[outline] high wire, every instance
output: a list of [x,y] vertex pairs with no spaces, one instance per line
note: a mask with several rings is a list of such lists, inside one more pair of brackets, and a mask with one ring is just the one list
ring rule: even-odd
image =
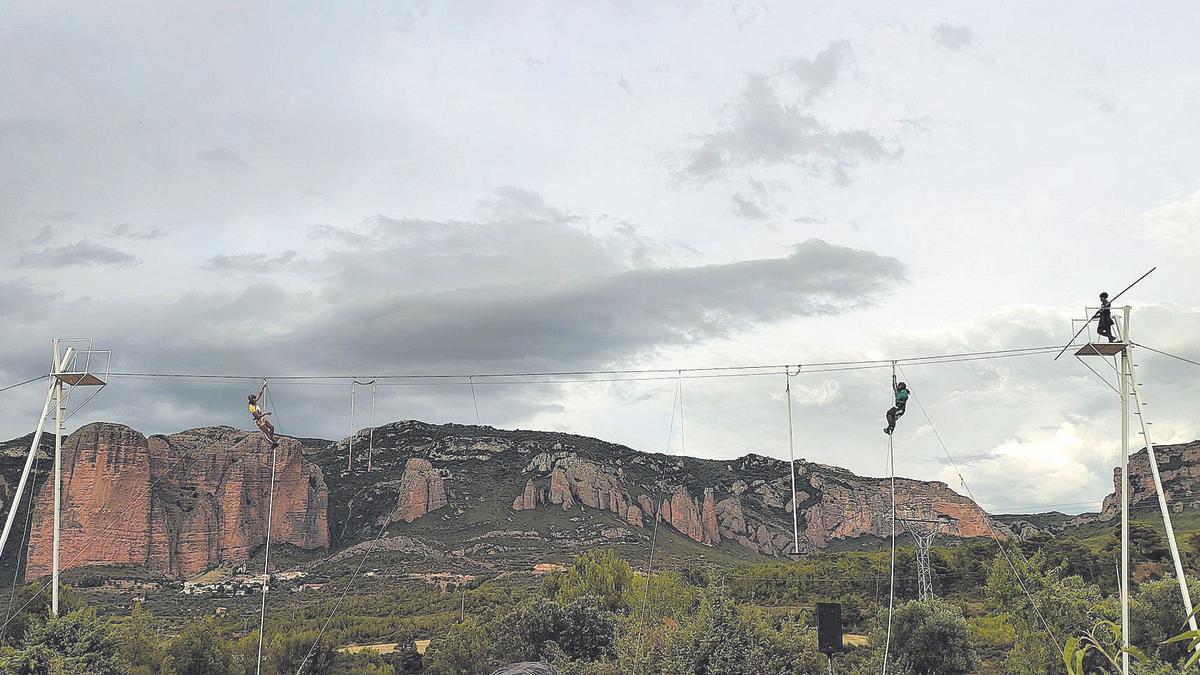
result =
[[[801,364],[777,364],[757,365],[655,368],[637,369],[612,369],[527,372],[483,373],[378,374],[366,376],[360,373],[351,375],[262,375],[203,373],[130,372],[110,372],[108,377],[194,379],[208,379],[238,381],[259,381],[263,379],[274,381],[342,381],[365,377],[377,380],[416,380],[445,379],[462,380],[462,385],[479,384],[478,380],[530,377],[565,377],[643,375],[665,375],[664,379],[676,379],[689,375],[709,373],[719,376],[733,376],[761,371],[775,371],[787,367],[794,367]],[[823,368],[856,367],[889,367],[893,362],[913,364],[954,360],[971,360],[1008,355],[1031,355],[1060,349],[1058,345],[915,356],[893,359],[871,359],[802,363],[806,371]]]

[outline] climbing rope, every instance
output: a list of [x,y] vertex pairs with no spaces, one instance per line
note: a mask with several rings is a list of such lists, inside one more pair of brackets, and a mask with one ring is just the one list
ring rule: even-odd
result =
[[[885,648],[882,671],[886,675],[888,670],[895,592],[896,536],[896,500],[894,454],[894,431],[888,434],[888,452],[887,459],[890,482],[890,502],[891,506],[890,519],[891,523],[890,552],[889,591]],[[895,382],[896,372],[896,363],[892,362],[892,381]]]
[[[799,556],[798,523],[798,506],[796,496],[796,476],[793,423],[793,408],[790,387],[791,373],[789,367],[785,367],[785,395],[787,407],[788,433],[790,460],[791,500],[793,519],[793,526],[794,542],[793,555]],[[797,366],[797,376],[801,366]]]
[[[640,644],[645,648],[648,630],[648,612],[658,528],[661,514],[661,504],[655,485],[650,491],[654,493],[652,507],[654,522],[650,544],[650,548],[645,577],[645,585],[639,621],[641,628]],[[682,380],[678,380],[675,394],[673,398],[665,454],[669,455],[674,431],[676,411],[680,407]],[[659,471],[659,478],[663,475],[665,464]],[[649,651],[646,655],[648,663]]]
[[481,424],[478,402],[476,395],[474,380],[474,376],[468,376],[468,382],[470,386],[470,391],[472,398],[477,426]]
[[[1042,613],[1010,555],[1002,543],[1002,539],[999,534],[994,528],[989,517],[985,516],[984,522],[1013,574],[1015,580],[1025,596],[1034,612],[1042,624],[1046,633],[1051,639],[1060,655],[1063,653],[1062,646],[1050,625]],[[976,499],[932,420],[918,396],[912,393],[912,397],[917,403],[918,407],[955,472],[963,489],[974,503],[979,504]],[[904,375],[902,366],[899,371]]]
[[377,384],[375,380],[371,380],[371,411],[370,416],[369,439],[368,464],[368,472],[372,471],[373,465],[373,436],[375,428],[375,417],[377,393]]
[[[260,625],[257,652],[257,662],[256,673],[261,674],[261,667],[265,626],[265,614],[269,582],[269,557],[273,515],[273,503],[278,442],[274,442],[272,448],[270,471],[268,512],[267,517],[266,540],[264,555],[262,595],[260,614]],[[276,424],[281,428],[276,410],[273,404],[269,387],[267,382],[264,378],[264,386],[269,410],[276,416]]]
[[350,386],[350,414],[348,438],[349,449],[348,450],[348,459],[347,472],[352,471],[353,451],[353,445],[355,432],[354,423],[355,398],[357,381],[352,379]]

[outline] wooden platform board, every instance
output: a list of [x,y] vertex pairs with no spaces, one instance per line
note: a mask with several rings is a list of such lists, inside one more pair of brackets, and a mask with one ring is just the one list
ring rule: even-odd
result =
[[66,384],[73,386],[101,386],[106,383],[92,373],[60,373],[55,376]]
[[1112,343],[1091,343],[1083,346],[1074,354],[1077,356],[1111,356],[1119,354],[1124,350],[1127,344],[1123,342],[1116,342]]

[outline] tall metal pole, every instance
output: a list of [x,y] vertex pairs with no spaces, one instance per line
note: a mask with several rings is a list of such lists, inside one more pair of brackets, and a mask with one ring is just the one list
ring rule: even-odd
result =
[[[60,550],[61,498],[61,464],[63,405],[63,383],[61,378],[55,377],[55,448],[53,486],[54,503],[52,569],[52,612],[54,616],[59,616],[59,572]],[[55,339],[53,348],[55,365],[59,363],[60,351],[60,345],[59,340]]]
[[[18,505],[21,500],[36,454],[40,447],[41,438],[54,396],[56,379],[52,373],[48,387],[43,409],[24,465],[22,473],[15,490],[3,531],[0,535],[0,553],[4,549],[17,513]],[[73,357],[75,352],[74,347],[68,347],[63,355],[62,360],[52,364],[55,373],[63,371]]]
[[[1123,333],[1122,337],[1127,346],[1121,352],[1120,402],[1121,408],[1121,592],[1122,646],[1128,648],[1130,643],[1129,588],[1129,480],[1128,467],[1129,433],[1129,361],[1128,346],[1131,342],[1129,331],[1130,306],[1124,306],[1123,311],[1124,317]],[[1122,675],[1130,675],[1130,656],[1127,649],[1122,652]]]
[[[1130,362],[1129,377],[1137,414],[1146,446],[1147,456],[1155,486],[1169,546],[1184,607],[1190,629],[1194,631],[1198,629],[1196,617],[1192,614],[1193,606],[1178,548],[1171,517],[1157,462],[1154,446],[1148,430],[1135,372],[1135,366],[1131,353],[1129,357]],[[1132,349],[1132,344],[1125,347],[1127,352]]]
[[794,542],[793,554],[799,555],[798,524],[798,506],[796,497],[795,458],[794,447],[793,414],[790,390],[790,374],[785,366],[786,385],[785,389],[788,414],[789,447],[790,455],[790,475],[791,481]]

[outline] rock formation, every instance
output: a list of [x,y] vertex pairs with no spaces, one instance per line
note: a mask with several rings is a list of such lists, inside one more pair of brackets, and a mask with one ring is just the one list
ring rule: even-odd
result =
[[[221,564],[241,562],[265,542],[272,452],[262,435],[223,427],[197,429],[168,436],[146,437],[124,425],[97,423],[84,426],[65,439],[63,451],[62,569],[90,564],[121,563],[143,565],[171,576],[187,576]],[[304,458],[300,442],[284,437],[277,451],[272,541],[308,548],[328,547],[327,490],[321,469]],[[50,572],[52,550],[53,486],[47,481],[36,496],[25,579],[33,579]]]
[[[1200,506],[1200,440],[1192,443],[1155,446],[1155,453],[1161,478],[1168,503],[1177,512],[1186,506],[1193,507]],[[1157,496],[1147,452],[1144,448],[1130,455],[1129,461],[1130,483],[1130,505],[1157,508]],[[1100,517],[1102,521],[1120,516],[1120,468],[1113,469],[1114,491],[1104,498]]]
[[409,458],[400,481],[400,493],[398,498],[395,519],[410,523],[430,512],[443,508],[448,504],[448,492],[444,480],[428,460],[421,458]]

